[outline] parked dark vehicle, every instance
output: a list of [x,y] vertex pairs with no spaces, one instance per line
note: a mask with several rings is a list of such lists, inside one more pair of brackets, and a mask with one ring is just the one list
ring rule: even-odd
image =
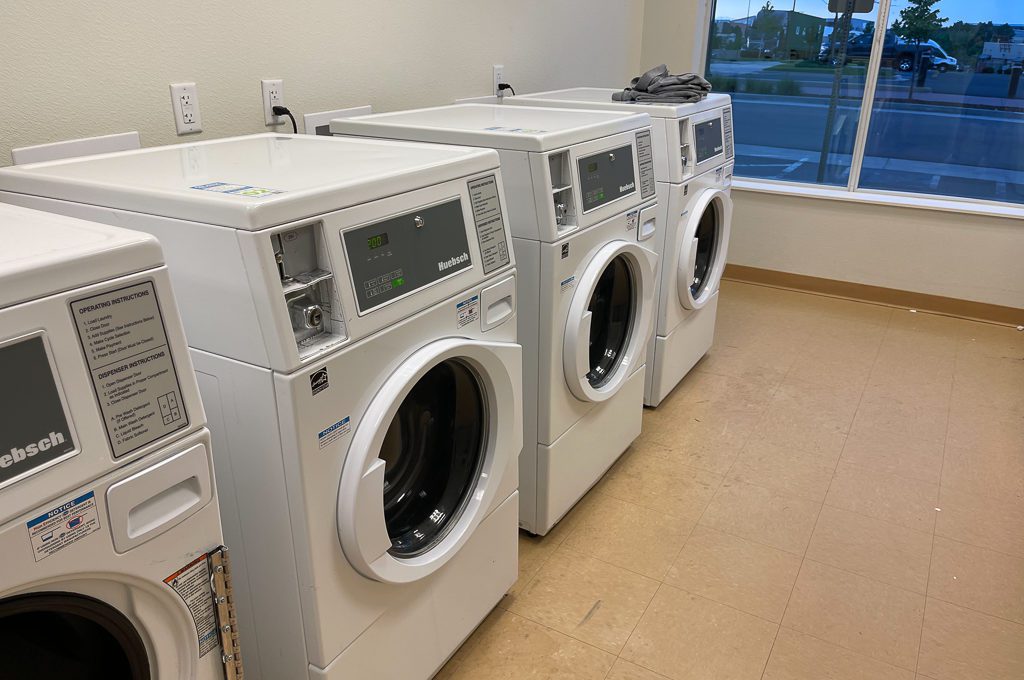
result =
[[[930,58],[934,49],[928,44],[917,45],[900,41],[893,33],[887,32],[884,37],[882,60],[882,65],[889,65],[904,73],[908,73],[914,70],[915,60],[919,63],[926,58]],[[866,33],[850,39],[847,44],[846,63],[855,62],[865,62],[869,59],[874,38],[874,33]],[[837,66],[838,54],[833,54],[831,44],[825,44],[819,56],[819,61],[823,63],[831,63]],[[914,55],[920,55],[920,59],[916,60]]]

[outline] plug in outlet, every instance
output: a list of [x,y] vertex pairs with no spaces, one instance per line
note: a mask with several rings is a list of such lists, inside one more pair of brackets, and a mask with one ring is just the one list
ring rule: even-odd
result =
[[201,132],[202,128],[201,116],[199,106],[197,84],[191,83],[178,83],[170,85],[170,93],[177,134],[181,135]]
[[284,117],[275,115],[272,110],[274,106],[284,106],[284,101],[283,80],[277,79],[265,79],[261,81],[263,106],[265,121],[265,125],[269,126],[281,124],[286,121]]
[[504,80],[504,66],[496,63],[493,67],[493,72],[492,95],[502,98],[504,93],[498,87],[499,83],[508,82]]

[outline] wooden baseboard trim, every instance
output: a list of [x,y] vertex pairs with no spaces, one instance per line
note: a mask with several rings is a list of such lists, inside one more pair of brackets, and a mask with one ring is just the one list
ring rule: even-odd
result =
[[878,304],[908,309],[913,309],[973,320],[1015,326],[1024,325],[1024,309],[1010,307],[863,284],[727,263],[723,278],[730,280]]

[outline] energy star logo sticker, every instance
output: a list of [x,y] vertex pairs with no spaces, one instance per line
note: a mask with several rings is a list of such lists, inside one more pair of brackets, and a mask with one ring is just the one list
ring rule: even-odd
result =
[[329,387],[329,377],[327,367],[324,367],[315,371],[309,376],[312,395],[315,396]]

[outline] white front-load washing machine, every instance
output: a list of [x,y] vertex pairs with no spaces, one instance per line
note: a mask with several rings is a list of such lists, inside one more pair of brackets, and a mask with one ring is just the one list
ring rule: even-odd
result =
[[156,680],[241,678],[240,657],[231,627],[230,599],[217,603],[210,579],[228,599],[221,530],[205,416],[160,248],[153,236],[12,206],[0,206],[0,456],[0,677],[18,680],[50,678]]
[[[734,150],[731,98],[725,94],[711,94],[699,102],[687,104],[667,104],[612,101],[612,94],[621,90],[586,87],[501,97],[501,104],[520,107],[550,107],[647,113],[652,121],[654,163],[659,207],[659,231],[655,247],[659,255],[656,332],[652,335],[648,351],[644,403],[656,407],[713,345],[719,286],[725,268],[731,225],[732,203],[730,195]],[[481,98],[490,102],[498,98]]]
[[506,186],[513,239],[519,273],[519,338],[524,350],[524,448],[520,458],[520,526],[534,534],[545,534],[591,488],[640,433],[646,348],[655,311],[654,301],[656,256],[647,244],[654,242],[657,230],[650,120],[647,115],[480,105],[460,105],[334,120],[331,129],[335,134],[435,142],[498,149]]
[[516,277],[498,156],[490,150],[382,141],[268,134],[13,168],[0,173],[4,199],[137,227],[161,238],[168,256],[211,428],[226,533],[236,556],[235,589],[248,678],[424,680],[436,672],[507,591],[517,576],[517,457],[522,445],[522,351],[516,340]]

